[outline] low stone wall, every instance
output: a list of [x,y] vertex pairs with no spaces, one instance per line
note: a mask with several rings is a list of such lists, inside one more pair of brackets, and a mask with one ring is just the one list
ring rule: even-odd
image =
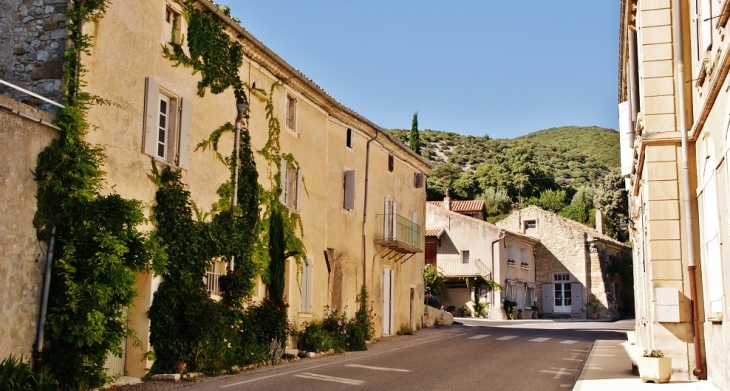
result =
[[440,310],[427,305],[424,305],[424,323],[423,327],[434,327],[437,323],[441,325],[451,325],[454,320],[452,315],[444,310]]

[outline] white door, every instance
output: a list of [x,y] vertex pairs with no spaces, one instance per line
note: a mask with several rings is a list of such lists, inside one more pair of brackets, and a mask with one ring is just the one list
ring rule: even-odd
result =
[[554,273],[554,312],[559,313],[572,313],[572,292],[570,278],[570,273]]
[[383,316],[382,320],[383,328],[383,334],[385,335],[393,333],[393,296],[394,274],[392,269],[385,268],[383,278]]
[[517,309],[521,309],[524,310],[524,304],[523,287],[519,285],[516,288],[516,293],[515,300],[517,304]]

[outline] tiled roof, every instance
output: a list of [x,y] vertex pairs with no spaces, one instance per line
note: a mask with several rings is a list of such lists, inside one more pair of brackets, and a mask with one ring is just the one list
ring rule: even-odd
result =
[[568,225],[583,231],[591,235],[595,239],[599,239],[605,242],[609,242],[622,247],[629,248],[625,244],[618,241],[611,237],[601,233],[597,230],[591,227],[585,225],[573,220],[564,217],[534,205],[532,205],[522,209],[524,211],[534,210],[540,213],[548,214],[552,216],[556,219],[562,221],[563,224]]
[[425,236],[430,237],[440,237],[445,231],[445,227],[441,226],[442,227],[427,227],[425,231]]
[[[484,208],[484,200],[450,200],[450,210],[454,212],[460,213],[469,212],[482,212]],[[443,201],[429,201],[428,203],[435,206],[445,209]]]

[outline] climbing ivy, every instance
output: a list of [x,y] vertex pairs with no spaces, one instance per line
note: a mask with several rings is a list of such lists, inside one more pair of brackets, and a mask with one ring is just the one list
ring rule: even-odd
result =
[[65,107],[58,112],[54,124],[61,129],[60,136],[39,154],[34,176],[37,183],[37,210],[33,221],[39,240],[47,241],[55,234],[54,262],[52,270],[45,339],[42,356],[42,369],[58,380],[62,389],[91,389],[103,386],[107,380],[105,364],[108,353],[122,354],[121,343],[125,338],[134,336],[127,326],[127,308],[131,307],[135,293],[135,274],[149,266],[163,267],[164,255],[155,236],[141,232],[136,228],[145,223],[141,201],[127,200],[115,193],[102,195],[105,174],[100,168],[105,158],[104,151],[86,141],[89,125],[85,117],[90,105],[107,103],[102,99],[83,91],[85,69],[79,57],[83,53],[89,55],[92,39],[81,31],[82,23],[102,18],[108,2],[103,0],[72,1],[67,9],[69,37],[68,47],[64,54]]

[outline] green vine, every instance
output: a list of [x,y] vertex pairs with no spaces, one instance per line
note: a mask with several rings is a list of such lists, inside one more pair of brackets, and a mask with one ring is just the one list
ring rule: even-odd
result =
[[42,359],[43,369],[58,381],[62,389],[87,389],[102,387],[107,380],[105,362],[109,352],[122,356],[121,342],[127,337],[135,338],[127,324],[127,309],[133,304],[135,277],[138,272],[152,266],[159,268],[164,265],[164,254],[156,237],[139,231],[138,227],[146,222],[141,201],[124,199],[116,193],[101,195],[105,173],[100,169],[105,157],[103,150],[90,144],[85,140],[89,127],[86,117],[88,108],[94,104],[105,104],[105,100],[82,91],[85,69],[80,59],[81,53],[90,55],[91,38],[80,30],[85,21],[95,21],[103,17],[108,2],[103,0],[73,1],[67,11],[70,44],[64,54],[65,107],[59,111],[54,122],[61,130],[61,135],[40,153],[34,175],[37,185],[37,210],[33,221],[39,240],[48,240],[55,234],[54,262],[51,274],[51,286]]

